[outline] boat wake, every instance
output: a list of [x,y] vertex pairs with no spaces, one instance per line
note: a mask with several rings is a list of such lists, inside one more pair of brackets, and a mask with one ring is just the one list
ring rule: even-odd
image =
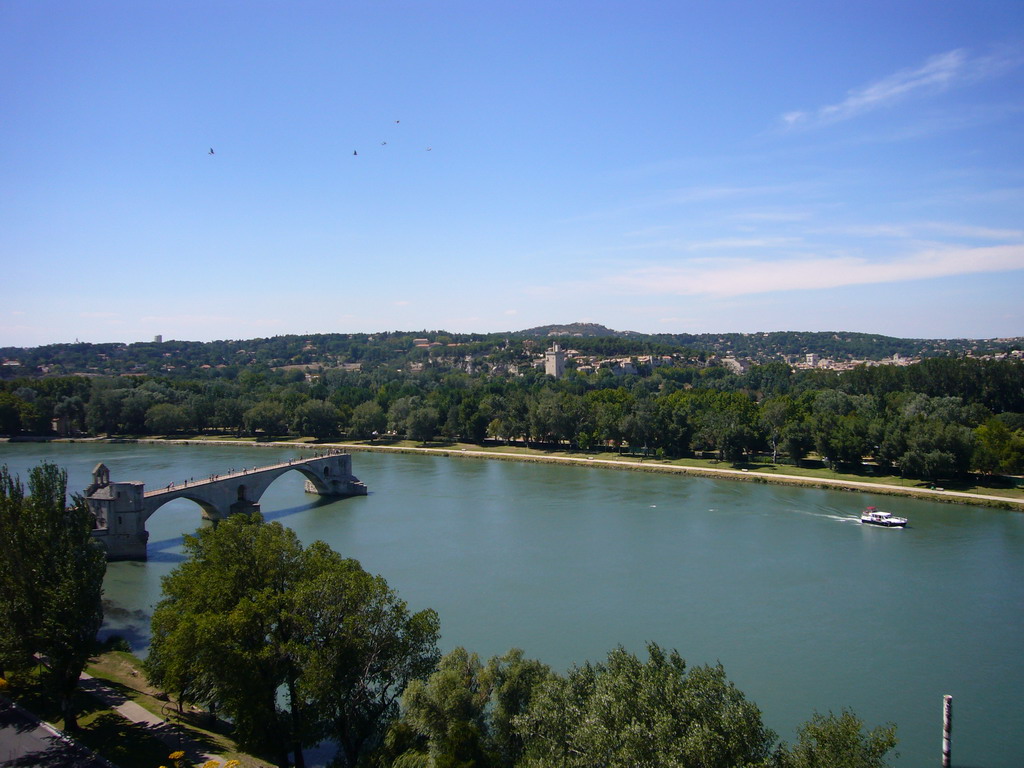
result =
[[808,509],[794,508],[789,511],[799,514],[807,515],[834,521],[835,522],[845,524],[855,523],[860,524],[860,520],[859,516],[852,516],[840,512],[834,509]]

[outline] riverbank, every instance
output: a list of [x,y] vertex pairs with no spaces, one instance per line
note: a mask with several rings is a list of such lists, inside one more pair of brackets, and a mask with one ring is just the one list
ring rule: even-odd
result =
[[309,450],[339,449],[353,451],[403,453],[458,458],[550,463],[621,470],[669,473],[738,481],[768,483],[909,497],[949,503],[969,504],[1024,512],[1024,488],[993,489],[965,486],[957,489],[933,487],[911,480],[888,476],[869,477],[832,472],[826,469],[802,468],[771,464],[749,464],[744,466],[718,467],[716,461],[704,459],[658,459],[621,455],[570,453],[557,453],[530,448],[502,446],[484,447],[463,444],[417,445],[408,440],[385,443],[358,441],[317,442],[307,439],[271,441],[257,441],[250,438],[112,438],[64,439],[60,442],[96,442],[198,445],[243,445],[251,447],[288,447]]

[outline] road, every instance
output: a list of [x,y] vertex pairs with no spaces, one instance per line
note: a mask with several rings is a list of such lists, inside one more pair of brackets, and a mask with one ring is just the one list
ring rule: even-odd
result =
[[0,697],[0,765],[4,768],[112,768],[112,764],[83,747],[61,736],[57,732],[5,698]]

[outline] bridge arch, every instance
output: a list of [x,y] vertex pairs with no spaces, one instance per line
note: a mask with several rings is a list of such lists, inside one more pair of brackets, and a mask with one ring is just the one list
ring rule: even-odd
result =
[[147,513],[145,517],[147,519],[157,512],[160,508],[173,501],[180,499],[185,499],[194,503],[200,507],[203,519],[210,520],[217,520],[220,516],[216,505],[199,494],[185,492],[171,496],[163,497],[151,504],[147,504]]

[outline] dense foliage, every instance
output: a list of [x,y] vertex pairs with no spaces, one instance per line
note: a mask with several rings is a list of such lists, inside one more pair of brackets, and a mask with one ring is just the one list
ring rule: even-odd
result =
[[60,701],[66,730],[77,730],[76,714],[71,698],[90,654],[94,650],[96,635],[102,622],[102,585],[107,559],[103,547],[91,538],[92,519],[82,499],[76,497],[70,507],[66,502],[66,473],[53,464],[45,463],[30,470],[27,495],[19,479],[10,475],[6,466],[0,467],[0,608],[0,670],[24,671],[36,666],[38,657],[44,661],[42,678]]
[[514,650],[483,665],[476,655],[458,647],[444,657],[429,678],[412,682],[405,691],[401,718],[391,724],[386,740],[371,761],[380,768],[669,768],[688,766],[707,768],[840,768],[879,768],[896,743],[894,725],[864,731],[861,721],[850,711],[837,716],[816,714],[800,728],[796,745],[779,743],[775,734],[764,726],[759,709],[727,679],[721,665],[688,667],[676,651],[667,652],[651,642],[646,661],[620,647],[612,650],[604,662],[573,667],[564,676]]
[[737,463],[757,455],[796,463],[811,457],[834,466],[860,468],[863,462],[926,480],[950,479],[967,473],[1018,474],[1024,471],[1024,361],[934,358],[907,366],[859,366],[847,371],[797,370],[780,361],[753,366],[743,374],[689,360],[658,366],[638,364],[636,373],[617,374],[606,368],[590,372],[571,370],[557,380],[526,364],[512,372],[464,371],[430,359],[417,370],[380,365],[362,370],[321,369],[311,372],[252,364],[223,375],[211,369],[190,376],[48,377],[0,382],[0,434],[61,434],[160,435],[212,433],[265,436],[300,434],[320,439],[398,437],[419,440],[503,441],[582,450],[620,449],[667,458],[706,454]]

